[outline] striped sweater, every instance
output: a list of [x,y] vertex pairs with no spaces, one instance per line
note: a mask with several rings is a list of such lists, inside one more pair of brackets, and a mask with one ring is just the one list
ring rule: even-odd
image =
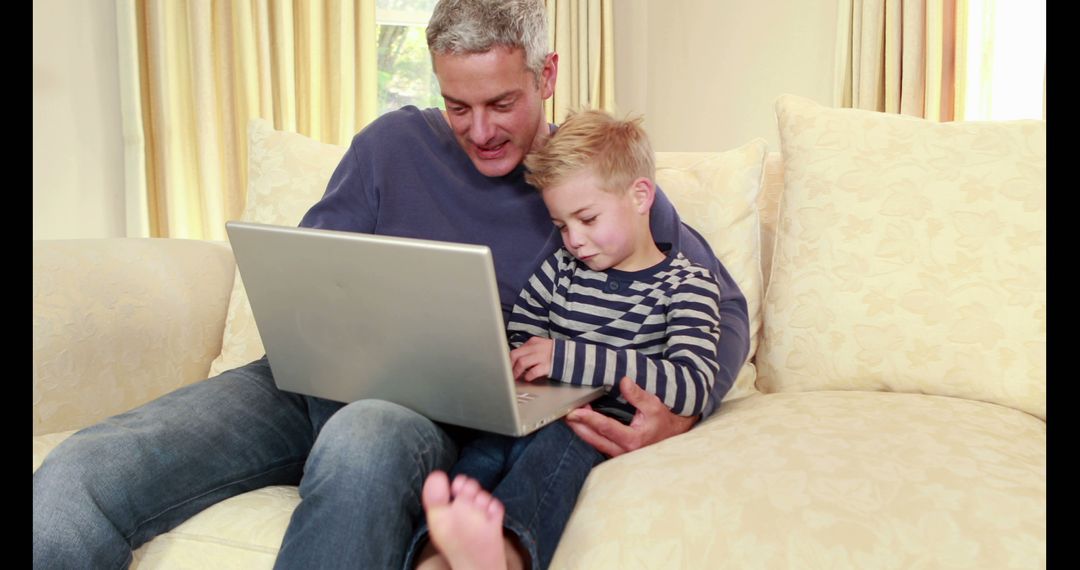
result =
[[687,416],[700,414],[706,406],[718,368],[717,349],[720,335],[719,314],[720,289],[711,272],[688,261],[680,252],[669,253],[664,261],[650,268],[635,272],[590,270],[563,248],[547,259],[531,277],[517,299],[507,329],[511,347],[516,348],[533,336],[555,339],[551,379],[571,384],[612,387],[606,403],[633,413],[634,408],[619,396],[617,382],[625,375],[635,380],[638,385],[656,396],[676,414]]

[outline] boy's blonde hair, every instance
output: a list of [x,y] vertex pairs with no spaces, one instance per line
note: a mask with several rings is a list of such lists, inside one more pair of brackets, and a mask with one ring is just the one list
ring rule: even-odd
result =
[[600,110],[584,110],[570,115],[542,148],[529,154],[524,161],[527,170],[525,177],[528,183],[541,190],[558,183],[588,167],[600,179],[603,190],[613,192],[626,190],[636,178],[644,177],[654,181],[655,174],[654,155],[646,133],[641,126],[642,117],[619,120]]

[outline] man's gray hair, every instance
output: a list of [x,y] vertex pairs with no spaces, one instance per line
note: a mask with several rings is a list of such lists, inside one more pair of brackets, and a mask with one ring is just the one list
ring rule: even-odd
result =
[[428,46],[431,54],[471,54],[484,53],[497,46],[513,48],[523,48],[527,67],[539,82],[548,51],[548,26],[546,10],[543,0],[440,0],[435,7],[426,32]]

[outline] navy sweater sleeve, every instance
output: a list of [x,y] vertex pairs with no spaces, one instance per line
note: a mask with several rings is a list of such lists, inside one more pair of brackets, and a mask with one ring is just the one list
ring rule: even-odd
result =
[[365,130],[355,136],[345,154],[333,173],[322,198],[308,210],[299,225],[305,227],[365,233],[374,233],[377,221],[378,199],[371,182],[370,164],[361,159],[365,157],[363,146],[370,144],[371,135]]

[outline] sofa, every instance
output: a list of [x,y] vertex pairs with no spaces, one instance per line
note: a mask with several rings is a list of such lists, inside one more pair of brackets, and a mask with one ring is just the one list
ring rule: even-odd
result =
[[[751,319],[752,351],[720,409],[688,433],[607,461],[592,471],[551,565],[556,568],[1039,568],[1046,566],[1045,219],[1045,121],[938,123],[894,115],[828,107],[788,94],[775,102],[781,149],[771,151],[763,138],[723,152],[657,152],[657,180],[686,220],[707,239],[747,296]],[[174,238],[34,241],[34,469],[74,430],[262,355],[261,344],[228,243]],[[134,568],[270,568],[298,497],[296,487],[278,486],[251,491],[209,508],[135,551]],[[259,119],[249,126],[247,220],[292,225],[318,197],[345,149],[274,129]]]

